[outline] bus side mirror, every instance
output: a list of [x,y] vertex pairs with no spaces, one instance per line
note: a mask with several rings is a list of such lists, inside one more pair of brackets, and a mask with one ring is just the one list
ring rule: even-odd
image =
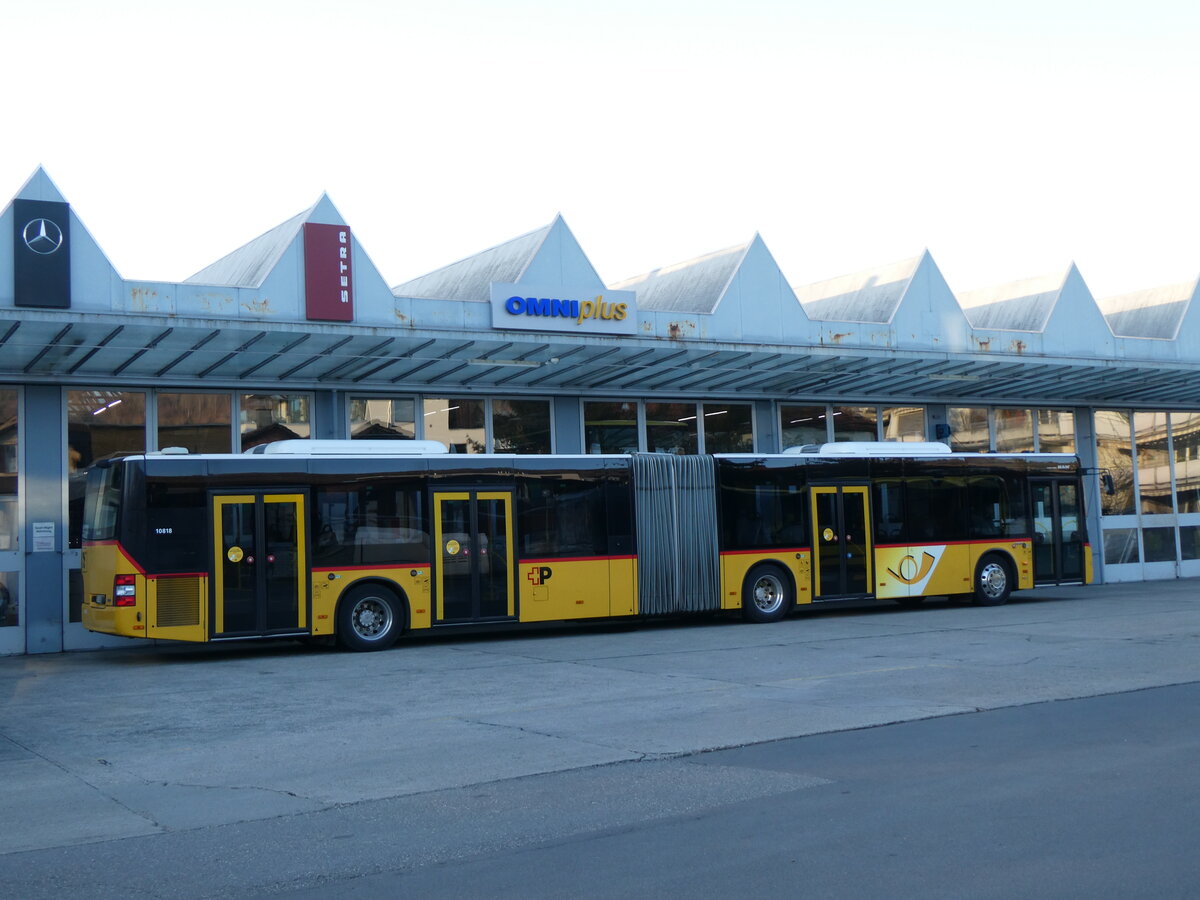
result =
[[1114,480],[1110,472],[1106,471],[1101,473],[1101,480],[1105,494],[1110,496],[1115,494],[1115,485]]

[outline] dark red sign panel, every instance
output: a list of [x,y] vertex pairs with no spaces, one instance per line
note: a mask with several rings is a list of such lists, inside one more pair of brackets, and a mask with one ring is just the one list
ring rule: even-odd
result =
[[353,321],[353,285],[350,229],[346,226],[306,223],[304,229],[306,315],[307,320],[339,321],[346,322]]

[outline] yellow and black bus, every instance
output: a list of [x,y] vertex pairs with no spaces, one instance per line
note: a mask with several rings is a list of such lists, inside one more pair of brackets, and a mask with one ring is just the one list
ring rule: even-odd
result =
[[383,649],[405,632],[457,626],[652,616],[737,609],[750,622],[776,622],[800,604],[886,600],[914,606],[927,596],[952,595],[987,605],[1003,604],[1015,588],[1091,581],[1091,556],[1084,528],[1081,473],[1076,457],[1052,454],[953,454],[944,444],[826,444],[767,455],[676,456],[664,454],[561,456],[451,455],[433,441],[282,441],[239,455],[194,455],[177,449],[105,461],[89,470],[83,523],[84,625],[93,631],[135,637],[205,642],[293,636],[334,638],[351,650]]

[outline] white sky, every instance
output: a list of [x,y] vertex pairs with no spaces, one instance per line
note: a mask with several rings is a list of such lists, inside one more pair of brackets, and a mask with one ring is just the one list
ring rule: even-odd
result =
[[41,163],[123,276],[177,282],[308,206],[326,190],[390,285],[401,282],[548,223],[560,211],[606,283],[746,241],[759,230],[791,284],[804,284],[917,254],[927,246],[955,291],[1059,271],[1074,259],[1096,297],[1197,278],[1200,273],[1200,116],[1200,3],[1162,0],[905,0],[558,0],[285,0],[151,0],[0,0],[0,74],[6,87],[0,131],[0,198],[11,197]]

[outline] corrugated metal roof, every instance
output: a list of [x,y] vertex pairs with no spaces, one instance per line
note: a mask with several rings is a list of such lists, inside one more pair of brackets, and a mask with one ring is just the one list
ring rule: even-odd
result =
[[1097,300],[1097,303],[1113,331],[1117,336],[1170,340],[1177,336],[1180,326],[1198,287],[1196,280],[1178,284],[1153,288]]
[[184,283],[188,283],[255,288],[259,287],[291,244],[314,209],[314,205],[218,260],[186,279]]
[[808,318],[825,321],[884,323],[890,322],[923,258],[922,254],[917,256],[816,283],[793,288]]
[[957,299],[972,327],[978,329],[1043,332],[1066,281],[1066,273],[1056,273],[1051,275],[1039,276],[957,294]]
[[613,290],[636,290],[639,309],[696,313],[711,313],[716,307],[752,242],[748,242],[627,279],[609,286]]
[[492,283],[516,283],[536,254],[553,227],[553,222],[543,227],[392,288],[392,293],[398,297],[444,300],[461,300],[490,302],[490,287]]

